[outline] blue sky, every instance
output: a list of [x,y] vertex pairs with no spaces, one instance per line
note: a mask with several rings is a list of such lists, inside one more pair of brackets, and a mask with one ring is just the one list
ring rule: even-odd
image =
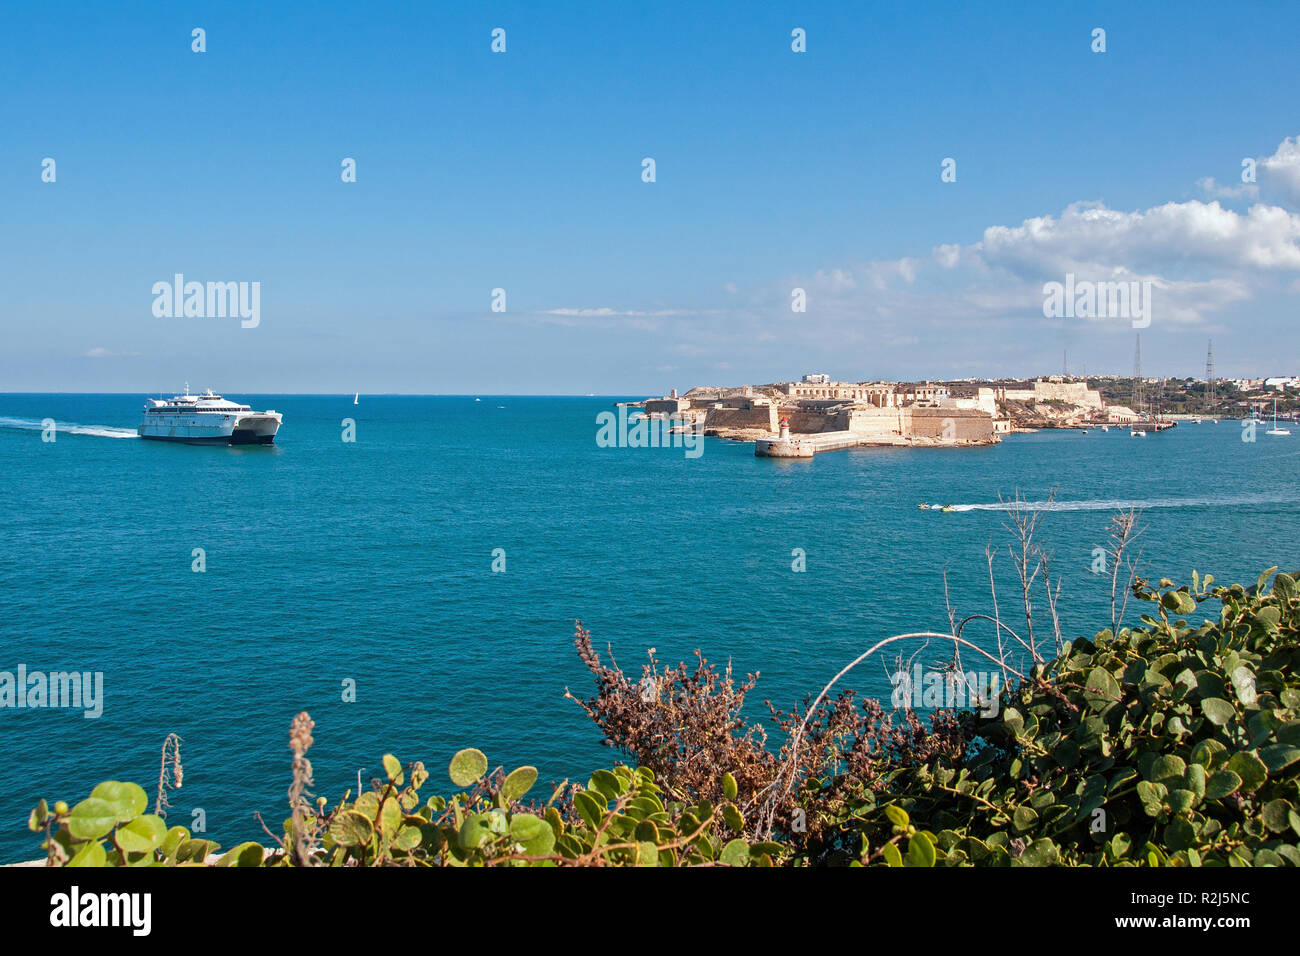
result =
[[[10,4],[0,20],[0,262],[0,391],[159,391],[185,382],[231,391],[631,394],[717,383],[762,383],[820,370],[848,380],[1054,373],[1067,349],[1071,370],[1129,372],[1135,335],[1128,320],[1045,319],[1041,286],[1066,274],[1154,282],[1153,324],[1142,331],[1144,368],[1152,374],[1200,374],[1211,336],[1220,375],[1300,373],[1300,108],[1294,95],[1300,8],[1287,4],[1072,4],[1055,10],[1039,4],[317,4]],[[156,318],[151,287],[180,271],[188,280],[261,282],[261,324],[243,329],[236,318]],[[1258,183],[1241,183],[1241,160],[1260,161]],[[807,312],[790,311],[792,288],[807,290]],[[940,182],[941,160],[956,159],[957,182]],[[206,29],[207,52],[191,52],[192,28]],[[357,182],[340,181],[343,158],[357,160]],[[793,28],[807,31],[807,53],[791,52]],[[506,289],[506,312],[490,311],[492,289]],[[1106,29],[1106,53],[1091,52],[1093,28]],[[643,157],[656,159],[656,182],[641,182]],[[495,27],[506,29],[506,53],[489,49]],[[43,158],[56,160],[56,182],[41,182]]]

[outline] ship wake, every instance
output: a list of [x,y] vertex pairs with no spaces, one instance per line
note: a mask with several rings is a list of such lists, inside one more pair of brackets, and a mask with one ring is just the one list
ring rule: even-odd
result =
[[1075,501],[1056,500],[957,504],[950,505],[950,510],[954,512],[987,511],[1011,512],[1016,510],[1061,512],[1080,511],[1117,511],[1180,508],[1226,507],[1256,505],[1295,504],[1294,497],[1259,495],[1176,498],[1159,498],[1124,500],[1120,499],[1102,499]]
[[[136,430],[102,425],[86,425],[56,421],[54,425],[56,434],[69,434],[121,439],[138,437]],[[48,421],[5,417],[0,417],[0,428],[7,429],[42,431],[47,427]]]

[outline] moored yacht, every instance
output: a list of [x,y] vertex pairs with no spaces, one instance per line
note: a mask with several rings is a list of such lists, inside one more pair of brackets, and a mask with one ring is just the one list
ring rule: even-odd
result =
[[143,409],[143,418],[137,430],[141,438],[199,444],[273,444],[283,416],[273,410],[262,412],[253,411],[250,406],[232,402],[208,390],[202,395],[190,395],[187,384],[184,393],[168,400],[149,399]]

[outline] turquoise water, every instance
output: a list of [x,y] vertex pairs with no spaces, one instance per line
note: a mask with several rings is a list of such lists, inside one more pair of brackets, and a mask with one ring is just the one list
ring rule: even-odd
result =
[[[990,610],[984,547],[1002,544],[1000,595],[1004,616],[1013,600],[999,495],[1044,500],[1054,488],[1061,507],[1045,515],[1041,535],[1063,579],[1061,612],[1067,637],[1095,631],[1108,616],[1108,588],[1089,569],[1115,506],[1146,505],[1143,564],[1150,575],[1185,579],[1193,568],[1248,582],[1267,566],[1300,567],[1300,435],[1243,443],[1239,422],[1189,424],[1139,440],[1123,432],[1044,432],[977,449],[859,449],[788,462],[754,459],[751,446],[709,439],[696,460],[677,449],[598,448],[596,416],[612,398],[387,397],[231,396],[285,414],[285,424],[274,448],[211,448],[144,442],[132,437],[142,396],[0,395],[0,600],[5,608],[0,669],[103,671],[105,704],[99,720],[69,710],[0,708],[0,744],[8,781],[0,791],[0,861],[36,856],[24,820],[38,798],[78,800],[101,778],[133,779],[153,790],[164,736],[183,736],[184,789],[173,796],[172,822],[189,824],[193,808],[206,811],[208,832],[227,844],[261,835],[253,810],[278,829],[289,781],[288,723],[303,708],[315,718],[315,791],[334,800],[362,774],[376,774],[384,751],[440,769],[461,746],[480,746],[494,764],[536,763],[543,782],[581,776],[614,757],[564,688],[586,695],[593,686],[571,647],[573,620],[580,617],[626,669],[638,671],[647,648],[674,662],[699,648],[713,661],[762,674],[752,705],[758,719],[765,696],[788,708],[881,636],[946,626],[943,573],[959,614]],[[889,691],[883,662],[856,671],[850,685],[879,696]],[[920,500],[978,507],[945,514],[917,510]],[[40,440],[45,417],[67,424],[52,444]],[[340,440],[345,417],[356,418],[356,443]],[[206,550],[206,572],[191,571],[195,547]],[[506,573],[491,572],[496,548],[505,549]],[[806,572],[792,572],[795,548],[806,553]],[[356,681],[356,702],[342,700],[346,680]]]

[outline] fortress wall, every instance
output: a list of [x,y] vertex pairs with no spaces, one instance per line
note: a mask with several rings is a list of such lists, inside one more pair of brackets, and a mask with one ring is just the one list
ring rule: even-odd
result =
[[903,409],[893,408],[853,408],[847,415],[843,427],[856,434],[866,437],[884,437],[897,436],[903,433]]
[[1039,400],[1059,399],[1077,405],[1095,407],[1100,408],[1103,403],[1099,392],[1090,389],[1085,382],[1063,383],[1035,382],[1034,390]]
[[646,415],[659,414],[674,415],[690,407],[690,403],[684,399],[662,398],[658,399],[647,399],[644,406]]
[[983,411],[995,417],[997,413],[996,396],[994,388],[980,387],[974,396],[965,396],[953,398],[949,400],[951,407]]
[[778,429],[778,418],[776,405],[754,405],[748,408],[710,408],[707,413],[704,426],[706,432],[711,429],[762,429],[774,434]]
[[791,432],[797,434],[811,434],[839,430],[843,428],[840,422],[841,415],[832,415],[820,410],[805,408],[783,408],[779,417],[785,417],[789,422]]
[[993,436],[994,426],[992,417],[984,413],[966,409],[909,407],[903,409],[905,434],[914,437],[943,440],[946,423],[950,421],[953,427],[952,437],[959,441],[987,441]]
[[1003,398],[1008,401],[1029,403],[1055,400],[1086,407],[1099,408],[1104,407],[1104,402],[1099,392],[1091,388],[1084,382],[1059,383],[1055,382],[1035,381],[1032,389],[1004,389]]

